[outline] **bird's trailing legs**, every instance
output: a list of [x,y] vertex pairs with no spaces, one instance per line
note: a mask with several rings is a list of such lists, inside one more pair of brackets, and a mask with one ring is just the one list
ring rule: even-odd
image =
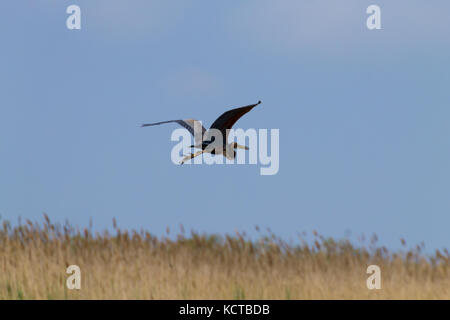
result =
[[249,150],[249,147],[240,145],[236,142],[234,142],[234,146],[233,144],[234,149],[238,149]]
[[205,151],[203,150],[193,153],[191,153],[191,154],[184,157],[180,163],[180,165],[181,165],[188,160],[189,160],[200,155]]

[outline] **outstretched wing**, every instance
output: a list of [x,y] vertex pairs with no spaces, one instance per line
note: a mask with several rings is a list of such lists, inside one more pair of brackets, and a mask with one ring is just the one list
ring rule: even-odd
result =
[[259,100],[258,103],[230,110],[224,113],[218,118],[215,120],[210,129],[216,129],[221,131],[224,139],[224,146],[228,140],[228,136],[227,129],[231,129],[234,124],[245,114],[261,103]]
[[184,120],[172,120],[154,123],[144,124],[143,123],[142,127],[158,125],[168,123],[177,123],[188,130],[194,137],[195,143],[196,144],[198,144],[202,142],[203,134],[204,134],[206,130],[202,125],[200,121],[193,119],[186,119]]

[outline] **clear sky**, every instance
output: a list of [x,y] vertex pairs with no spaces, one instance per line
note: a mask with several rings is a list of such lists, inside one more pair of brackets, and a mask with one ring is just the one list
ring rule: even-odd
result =
[[[425,1],[397,0],[300,1],[296,0],[203,1],[13,0],[1,1],[0,40],[0,215],[14,222],[18,218],[42,221],[43,211],[55,222],[69,221],[80,226],[87,226],[90,218],[97,229],[110,228],[114,216],[122,228],[144,228],[158,235],[162,235],[168,225],[174,231],[182,223],[185,228],[210,233],[231,233],[237,230],[253,233],[255,224],[287,239],[296,237],[297,232],[316,230],[325,235],[340,238],[350,231],[355,235],[377,233],[381,242],[395,248],[403,236],[410,245],[424,241],[428,249],[450,247],[450,3],[446,0]],[[184,118],[198,118],[208,127],[227,108],[255,103],[261,98],[262,104],[238,121],[236,128],[278,128],[280,132],[280,170],[276,176],[261,176],[256,165],[175,166],[170,159],[170,152],[175,143],[169,140],[175,124],[141,129],[141,123]],[[382,30],[367,30],[366,7],[377,3],[381,8]],[[68,30],[66,8],[72,4],[80,5],[82,14],[82,30]]]

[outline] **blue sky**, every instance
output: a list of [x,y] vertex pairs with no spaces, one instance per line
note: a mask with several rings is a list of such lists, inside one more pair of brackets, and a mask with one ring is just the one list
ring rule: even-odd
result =
[[[398,247],[402,236],[411,244],[424,241],[428,249],[450,247],[450,199],[450,3],[446,1],[365,1],[361,0],[337,1],[245,1],[229,3],[214,1],[114,1],[110,0],[28,1],[1,2],[0,102],[0,215],[15,222],[18,218],[42,221],[43,211],[55,222],[67,220],[85,227],[91,217],[97,229],[110,228],[113,216],[122,228],[144,228],[160,236],[168,227],[177,230],[179,225],[202,232],[231,233],[238,230],[254,234],[254,225],[266,228],[287,239],[296,237],[297,232],[317,230],[324,235],[341,238],[350,230],[353,235],[377,233],[381,242],[392,248]],[[170,161],[172,125],[143,129],[141,123],[193,117],[202,120],[207,127],[227,108],[254,103],[260,99],[264,102],[235,125],[241,128],[280,128],[280,170],[276,176],[261,176],[256,165],[222,166],[176,166]],[[72,4],[80,5],[82,12],[82,31],[66,29],[66,8]],[[366,7],[377,3],[381,8],[382,30],[369,31],[366,27]]]

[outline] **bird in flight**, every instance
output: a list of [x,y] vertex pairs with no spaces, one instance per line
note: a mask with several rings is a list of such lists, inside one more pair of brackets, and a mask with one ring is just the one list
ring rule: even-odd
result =
[[[228,134],[233,125],[245,114],[261,103],[259,100],[256,104],[254,104],[237,108],[227,111],[217,118],[208,130],[203,127],[200,121],[194,119],[172,120],[146,124],[143,124],[142,127],[158,125],[168,123],[177,123],[188,130],[194,137],[195,144],[190,147],[201,149],[201,150],[186,156],[182,160],[180,164],[182,164],[186,161],[205,153],[216,154],[216,155],[221,154],[231,160],[236,157],[236,153],[235,149],[239,149],[250,150],[247,146],[238,145],[236,142],[228,143]],[[219,136],[222,139],[214,139]]]

